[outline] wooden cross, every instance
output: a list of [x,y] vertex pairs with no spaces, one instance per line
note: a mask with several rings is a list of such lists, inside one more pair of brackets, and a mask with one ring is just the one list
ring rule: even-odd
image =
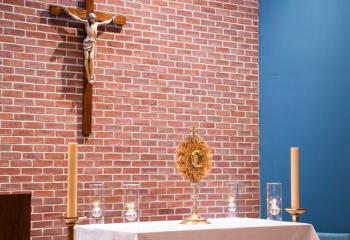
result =
[[[83,136],[87,137],[91,134],[92,130],[92,84],[88,81],[86,72],[84,69],[83,97],[83,117],[82,132]],[[112,14],[100,12],[94,12],[94,0],[86,0],[86,9],[82,9],[78,8],[68,7],[68,10],[75,15],[82,19],[87,19],[88,13],[94,13],[96,16],[96,21],[101,22],[105,21],[112,18],[113,16]],[[54,5],[50,5],[49,9],[51,14],[56,16],[61,15],[66,15],[65,7],[61,6]],[[114,24],[123,25],[126,23],[126,18],[123,16],[117,16],[113,21]]]

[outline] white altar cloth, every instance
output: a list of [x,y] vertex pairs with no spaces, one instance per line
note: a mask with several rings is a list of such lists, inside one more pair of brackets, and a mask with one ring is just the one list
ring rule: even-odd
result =
[[320,240],[311,224],[271,221],[259,219],[241,218],[222,218],[220,219],[208,219],[212,224],[204,225],[183,225],[178,223],[181,221],[163,221],[149,222],[127,223],[105,224],[81,225],[77,227],[76,231],[77,240]]

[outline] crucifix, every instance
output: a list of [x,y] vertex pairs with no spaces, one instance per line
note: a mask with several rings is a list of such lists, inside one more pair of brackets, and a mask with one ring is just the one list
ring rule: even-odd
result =
[[119,25],[124,25],[126,22],[126,18],[123,16],[114,16],[111,14],[100,12],[96,12],[94,9],[94,0],[86,0],[86,9],[75,8],[71,7],[66,7],[54,5],[50,5],[50,13],[57,16],[60,15],[67,15],[76,20],[85,24],[86,37],[85,37],[83,42],[84,56],[84,71],[83,94],[83,117],[82,132],[83,136],[87,137],[91,134],[92,122],[92,83],[94,79],[94,70],[96,51],[96,46],[95,44],[97,36],[97,30],[98,26],[113,23]]

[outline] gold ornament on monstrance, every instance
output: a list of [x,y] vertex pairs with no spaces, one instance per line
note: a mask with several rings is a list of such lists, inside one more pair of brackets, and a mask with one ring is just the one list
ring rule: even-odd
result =
[[188,180],[192,183],[193,191],[192,195],[193,203],[192,211],[191,215],[182,221],[181,224],[207,224],[209,223],[206,219],[201,217],[197,212],[198,206],[198,185],[200,181],[208,175],[212,166],[212,156],[211,151],[207,143],[201,138],[195,134],[197,130],[193,126],[192,130],[192,136],[187,137],[179,146],[177,151],[176,168],[179,173],[180,173]]

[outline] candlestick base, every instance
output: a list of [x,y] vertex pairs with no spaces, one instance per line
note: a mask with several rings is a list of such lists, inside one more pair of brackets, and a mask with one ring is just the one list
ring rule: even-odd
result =
[[299,222],[300,215],[304,213],[307,210],[303,208],[296,208],[298,209],[291,208],[287,208],[285,209],[292,217],[292,222]]
[[63,216],[59,218],[61,219],[66,223],[67,227],[67,240],[76,240],[75,229],[76,225],[86,219],[86,217],[69,217]]

